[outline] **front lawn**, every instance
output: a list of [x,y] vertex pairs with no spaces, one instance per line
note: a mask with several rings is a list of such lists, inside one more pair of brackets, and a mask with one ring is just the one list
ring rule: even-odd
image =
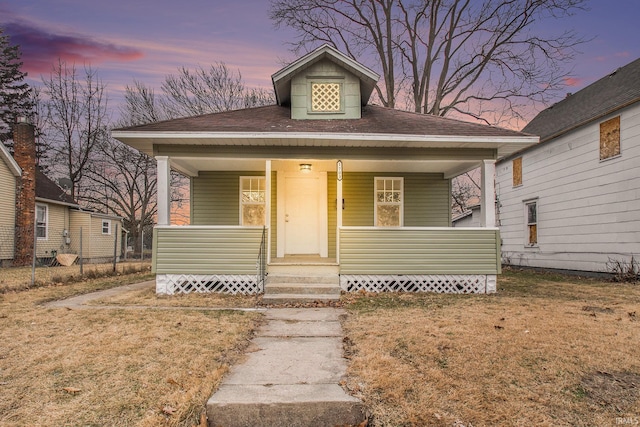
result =
[[44,308],[43,302],[127,283],[149,280],[149,273],[109,277],[64,284],[40,284],[40,288],[18,291],[7,291],[0,296],[0,426],[199,426],[206,402],[228,368],[242,354],[261,315],[254,313],[223,311],[135,309],[90,309]]
[[619,284],[589,279],[541,273],[507,271],[499,278],[498,293],[494,295],[414,295],[402,294],[360,295],[349,298],[349,314],[344,321],[346,350],[350,363],[347,387],[356,395],[362,398],[371,411],[370,426],[613,426],[631,422],[640,423],[640,321],[640,286]]

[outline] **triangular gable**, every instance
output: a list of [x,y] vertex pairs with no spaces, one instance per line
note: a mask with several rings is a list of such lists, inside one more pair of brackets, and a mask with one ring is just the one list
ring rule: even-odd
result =
[[14,176],[17,177],[21,176],[21,169],[17,163],[11,155],[8,150],[4,145],[4,144],[0,142],[0,156],[8,167]]
[[290,103],[291,93],[291,78],[316,63],[324,59],[328,59],[352,73],[360,79],[361,95],[361,102],[363,106],[367,104],[372,92],[380,77],[378,74],[363,65],[343,54],[339,51],[328,44],[324,45],[293,62],[272,75],[272,80],[278,105],[284,105]]

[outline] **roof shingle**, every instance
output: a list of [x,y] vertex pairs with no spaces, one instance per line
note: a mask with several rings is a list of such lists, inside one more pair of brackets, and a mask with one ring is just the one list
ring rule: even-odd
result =
[[409,112],[372,105],[363,107],[361,119],[330,120],[301,120],[291,119],[289,107],[273,105],[176,119],[149,124],[117,129],[117,131],[138,132],[197,132],[230,133],[235,132],[248,133],[315,133],[382,134],[450,136],[511,137],[524,136],[521,132],[490,126],[430,115]]
[[529,124],[522,129],[523,132],[541,136],[541,142],[552,139],[580,126],[611,113],[626,106],[640,101],[640,58],[612,73],[539,113]]

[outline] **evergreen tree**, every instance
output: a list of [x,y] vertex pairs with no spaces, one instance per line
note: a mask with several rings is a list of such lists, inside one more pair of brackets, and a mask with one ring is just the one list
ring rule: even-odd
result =
[[21,53],[18,45],[11,45],[9,37],[0,26],[0,141],[11,148],[13,143],[12,138],[12,130],[17,117],[21,115],[31,118],[33,118],[34,101],[31,95],[31,90],[28,84],[24,82],[27,73],[22,71]]

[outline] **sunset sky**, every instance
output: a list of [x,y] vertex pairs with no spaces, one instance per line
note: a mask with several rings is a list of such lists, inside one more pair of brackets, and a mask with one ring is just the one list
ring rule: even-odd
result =
[[[190,68],[222,61],[234,69],[239,69],[247,85],[271,88],[270,75],[294,58],[285,43],[294,37],[289,30],[275,29],[268,17],[269,0],[238,0],[232,1],[210,0],[105,0],[0,0],[0,24],[11,37],[11,42],[20,45],[23,56],[23,70],[29,72],[29,83],[39,83],[50,71],[59,58],[80,68],[86,63],[92,66],[106,85],[111,98],[118,98],[124,86],[136,79],[156,88],[167,74],[175,73],[179,66]],[[595,39],[583,46],[574,64],[574,75],[567,90],[574,92],[640,56],[640,0],[591,0],[589,10],[563,22],[560,29],[557,22],[542,29],[546,32],[573,28],[585,37]]]

